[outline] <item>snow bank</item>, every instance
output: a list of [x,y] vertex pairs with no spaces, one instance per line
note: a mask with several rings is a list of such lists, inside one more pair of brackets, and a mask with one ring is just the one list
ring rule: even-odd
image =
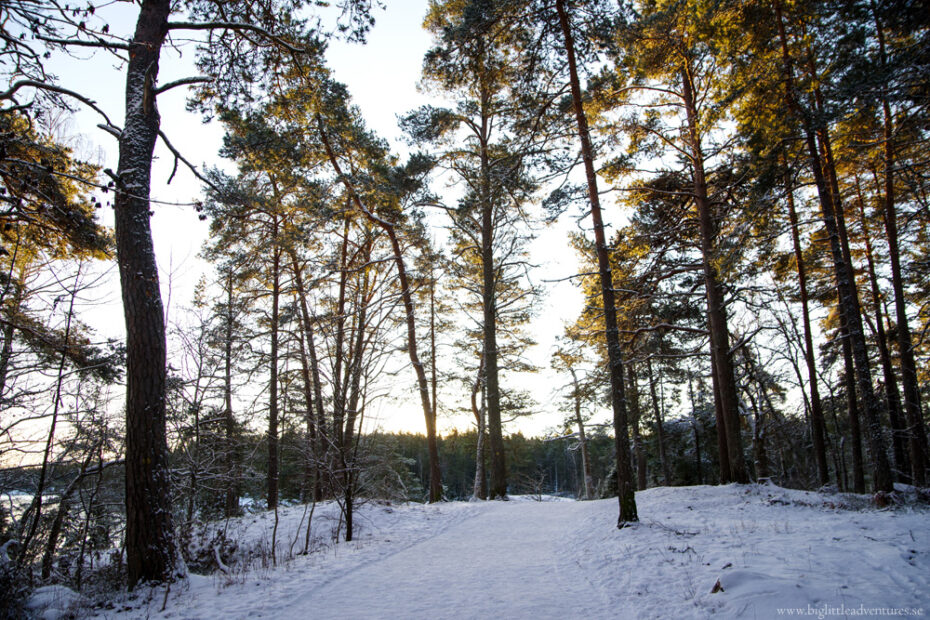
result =
[[[594,529],[610,512],[593,511],[579,527],[590,534],[580,539],[579,560],[598,588],[612,588],[623,617],[655,618],[718,617],[775,618],[787,615],[848,617],[851,609],[881,609],[930,612],[930,512],[906,508],[896,510],[852,509],[869,505],[867,496],[830,495],[782,489],[771,485],[731,485],[716,487],[656,488],[637,494],[641,524],[628,530],[612,532]],[[722,590],[712,594],[719,579]]]
[[56,620],[60,618],[71,617],[72,611],[81,601],[81,595],[74,591],[62,585],[50,585],[35,589],[26,602],[25,607],[34,617],[44,620]]

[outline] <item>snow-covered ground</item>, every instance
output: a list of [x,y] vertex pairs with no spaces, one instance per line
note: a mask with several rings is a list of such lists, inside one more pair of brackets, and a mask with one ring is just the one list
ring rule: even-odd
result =
[[[117,600],[113,609],[80,610],[100,618],[387,618],[692,618],[865,617],[930,615],[930,513],[924,508],[899,507],[881,510],[869,506],[867,497],[816,494],[759,485],[718,487],[655,488],[636,494],[641,523],[619,531],[615,527],[617,501],[517,501],[394,506],[369,503],[358,512],[356,541],[331,545],[336,513],[334,505],[318,505],[313,522],[316,552],[286,559],[291,543],[295,552],[303,548],[303,533],[296,530],[304,509],[298,506],[280,510],[276,569],[257,557],[247,571],[191,577],[188,585]],[[269,549],[273,516],[262,513],[230,522],[228,536]]]

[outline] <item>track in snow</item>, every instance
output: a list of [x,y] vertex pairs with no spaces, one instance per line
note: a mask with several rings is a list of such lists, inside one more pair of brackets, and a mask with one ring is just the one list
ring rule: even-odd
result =
[[290,602],[278,610],[282,617],[345,618],[460,618],[466,609],[470,618],[565,618],[565,608],[571,608],[574,617],[613,617],[607,596],[592,596],[592,586],[565,546],[572,534],[567,528],[577,525],[583,504],[572,502],[492,502],[469,518],[432,537],[361,568]]

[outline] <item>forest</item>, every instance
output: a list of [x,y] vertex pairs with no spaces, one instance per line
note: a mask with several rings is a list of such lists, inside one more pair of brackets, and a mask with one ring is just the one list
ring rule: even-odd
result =
[[[898,504],[905,489],[928,501],[930,366],[930,14],[918,0],[429,0],[417,18],[432,39],[421,65],[419,89],[431,102],[399,115],[404,150],[374,133],[326,56],[335,41],[362,46],[396,4],[357,0],[322,3],[299,0],[6,0],[0,4],[0,441],[0,604],[15,618],[25,593],[42,584],[124,589],[178,580],[205,563],[190,544],[205,523],[270,510],[321,503],[338,506],[337,539],[353,541],[358,508],[373,501],[505,500],[514,495],[612,498],[620,530],[639,523],[638,493],[653,487],[769,483],[793,489],[865,495],[876,508]],[[585,302],[550,351],[549,369],[560,377],[559,420],[546,437],[526,437],[519,423],[549,397],[518,379],[539,368],[527,353],[540,336],[537,319],[545,295],[531,243],[541,229],[561,224],[580,269],[568,278]],[[201,192],[184,204],[210,231],[198,254],[207,266],[191,298],[171,301],[150,223],[162,205],[185,199],[152,192],[155,152],[169,153],[171,174],[193,177]],[[119,71],[124,108],[102,108],[91,79],[81,91],[60,84],[60,66],[79,73],[100,57]],[[169,122],[185,111],[223,128],[222,148],[201,166]],[[106,282],[117,282],[124,338],[102,338],[93,327]],[[117,145],[113,161],[92,156],[65,121],[79,110],[95,115],[94,140]],[[369,420],[384,400],[418,414],[420,428],[388,433]],[[166,82],[158,79],[179,52],[193,58],[190,76]],[[469,416],[468,427],[439,432],[452,412]],[[169,111],[167,92],[185,91],[186,102]]]

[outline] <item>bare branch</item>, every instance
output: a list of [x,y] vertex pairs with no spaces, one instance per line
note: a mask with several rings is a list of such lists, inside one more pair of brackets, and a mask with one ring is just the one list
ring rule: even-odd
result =
[[159,130],[158,134],[162,141],[175,157],[175,165],[169,181],[173,178],[177,165],[177,161],[181,161],[188,167],[195,177],[215,191],[217,192],[221,192],[221,190],[199,172],[196,167],[187,160],[170,142],[162,130]]

